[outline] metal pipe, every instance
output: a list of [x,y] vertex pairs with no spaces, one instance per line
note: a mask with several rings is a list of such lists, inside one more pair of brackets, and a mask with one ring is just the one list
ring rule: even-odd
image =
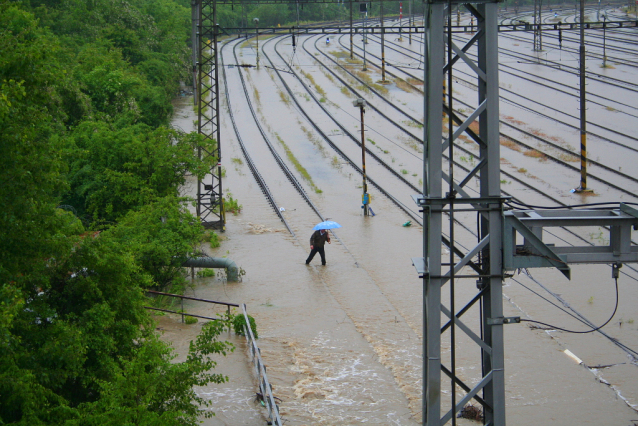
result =
[[[455,242],[454,213],[454,203],[450,203],[449,223],[450,247],[449,254],[450,270],[449,268],[450,279],[449,283],[451,320],[450,346],[451,350],[451,396],[452,426],[456,426],[456,407],[457,403],[456,392],[456,353],[455,294],[455,281],[454,246]],[[447,21],[447,63],[449,65],[447,76],[447,102],[449,114],[448,115],[448,155],[449,159],[448,164],[448,170],[450,182],[448,189],[448,195],[452,200],[455,196],[454,181],[454,139],[453,141],[454,129],[452,115],[453,108],[452,73],[453,67],[451,66],[453,57],[452,42],[452,0],[448,0]]]
[[186,267],[207,268],[226,268],[228,281],[233,282],[238,281],[238,268],[235,262],[227,258],[207,257],[199,257],[197,258],[190,258],[185,261],[182,266]]

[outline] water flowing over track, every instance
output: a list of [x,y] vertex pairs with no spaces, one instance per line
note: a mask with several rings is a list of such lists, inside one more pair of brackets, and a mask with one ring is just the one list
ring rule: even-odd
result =
[[[388,85],[376,83],[380,64],[379,37],[370,35],[366,55],[370,72],[361,74],[361,60],[349,60],[349,35],[331,35],[331,45],[324,44],[325,35],[301,35],[294,50],[289,35],[274,35],[260,42],[261,69],[231,66],[253,61],[255,52],[249,40],[228,40],[221,49],[227,114],[225,135],[235,143],[266,202],[274,210],[242,214],[273,226],[270,215],[282,221],[291,238],[270,236],[267,256],[246,248],[262,272],[275,262],[284,278],[260,276],[260,280],[280,287],[282,294],[268,293],[255,280],[251,291],[234,288],[226,290],[252,296],[256,318],[266,327],[263,348],[277,396],[283,397],[282,414],[294,424],[416,424],[420,421],[421,331],[420,283],[409,265],[409,257],[420,255],[422,218],[409,196],[422,191],[422,74],[419,70],[420,39],[416,35],[410,48],[403,42],[385,39]],[[565,140],[576,127],[576,114],[559,106],[575,97],[573,67],[561,63],[561,79],[513,64],[538,59],[529,49],[514,49],[513,44],[530,44],[532,34],[503,35],[501,58],[511,58],[501,65],[505,78],[525,83],[525,91],[502,85],[503,103],[501,125],[503,195],[511,195],[516,202],[559,207],[590,202],[638,201],[635,165],[638,141],[625,126],[613,126],[603,117],[590,115],[591,137],[606,147],[590,165],[599,197],[583,199],[569,191],[570,178],[575,186],[578,172],[569,159],[575,152]],[[515,424],[535,424],[550,417],[563,418],[566,408],[577,403],[550,381],[579,388],[582,397],[595,399],[575,421],[627,420],[637,405],[633,384],[619,381],[622,376],[635,378],[638,340],[630,301],[638,298],[638,272],[627,264],[622,271],[619,323],[584,338],[519,326],[508,335],[509,412]],[[600,292],[610,280],[606,267],[577,267],[573,285],[560,281],[552,270],[516,275],[506,283],[507,310],[511,313],[574,328],[596,325],[610,310],[611,292]],[[618,99],[611,92],[619,89],[633,94],[632,80],[606,73],[591,73],[592,106],[603,110],[612,103],[624,120],[636,120],[638,107],[632,99]],[[325,216],[343,223],[338,243],[330,247],[328,266],[304,269],[303,259],[307,251],[304,233]],[[378,216],[366,219],[359,214],[361,142],[357,136],[360,124],[351,100],[366,98],[366,172],[375,196],[371,204]],[[455,74],[455,120],[465,120],[464,109],[472,108],[475,83],[461,71]],[[607,233],[593,234],[585,230],[548,230],[558,243],[595,243]],[[469,140],[458,140],[454,165],[469,172],[478,154]],[[616,365],[586,373],[573,369],[564,355],[554,355],[554,348],[568,348],[592,365]],[[454,215],[462,230],[454,234],[460,248],[477,240],[476,231],[463,225],[463,214]],[[227,170],[234,178],[246,183],[232,191],[251,198],[250,184],[240,171]],[[545,414],[525,420],[526,409],[543,404]],[[625,54],[621,45],[626,32],[617,31],[615,56]],[[235,235],[230,238],[239,254],[242,237]],[[553,91],[551,100],[535,94],[542,89]],[[408,219],[416,224],[410,228],[400,227]],[[472,382],[473,370],[461,371]],[[357,35],[357,56],[362,53]],[[609,158],[619,157],[618,167]]]

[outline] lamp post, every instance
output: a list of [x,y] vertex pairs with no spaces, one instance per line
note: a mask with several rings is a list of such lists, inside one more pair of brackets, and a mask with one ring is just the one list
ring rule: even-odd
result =
[[258,28],[259,18],[255,17],[253,20],[254,24],[255,22],[256,34],[257,53],[256,60],[256,67],[259,68],[259,41],[258,34],[259,36]]
[[364,216],[369,216],[369,207],[370,198],[367,192],[366,168],[365,165],[365,141],[364,118],[366,102],[363,98],[359,98],[353,101],[353,106],[360,108],[361,139],[362,157],[362,167],[363,183],[362,206]]

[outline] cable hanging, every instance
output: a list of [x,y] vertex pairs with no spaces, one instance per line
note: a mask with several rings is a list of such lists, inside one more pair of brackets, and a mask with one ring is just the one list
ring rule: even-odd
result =
[[528,322],[543,325],[550,328],[570,333],[577,334],[585,334],[594,332],[599,330],[608,324],[612,320],[615,315],[617,311],[619,299],[618,279],[619,275],[619,270],[623,265],[619,263],[612,264],[612,276],[615,281],[616,299],[615,303],[615,307],[612,314],[606,322],[599,326],[591,329],[582,331],[570,330],[542,322],[533,320],[525,319],[520,319],[521,322]]

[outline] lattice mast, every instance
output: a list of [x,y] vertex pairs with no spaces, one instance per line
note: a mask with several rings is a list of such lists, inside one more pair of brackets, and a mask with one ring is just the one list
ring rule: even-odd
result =
[[195,100],[198,113],[197,129],[199,134],[205,139],[214,142],[212,150],[205,150],[200,148],[198,152],[199,158],[214,158],[216,165],[211,168],[209,175],[202,179],[198,179],[197,188],[196,212],[205,228],[225,229],[225,215],[222,188],[222,178],[219,109],[218,49],[219,26],[217,24],[217,0],[194,0],[193,5],[193,16],[197,18],[196,30],[194,35],[197,54],[197,61],[194,67],[195,73]]
[[[504,363],[502,299],[502,203],[500,187],[500,147],[499,143],[497,1],[463,4],[477,21],[478,31],[464,47],[456,47],[451,36],[452,2],[431,0],[426,5],[425,24],[426,45],[424,55],[426,93],[424,105],[425,115],[424,138],[424,194],[416,199],[424,214],[423,258],[412,261],[422,275],[424,292],[423,423],[432,426],[456,421],[457,414],[472,398],[483,406],[486,424],[501,426],[505,424]],[[475,72],[478,83],[478,107],[463,121],[452,110],[453,77],[452,70],[456,61],[464,61]],[[458,333],[463,333],[477,345],[476,370],[482,373],[477,385],[469,386],[457,375],[456,341]],[[454,176],[454,142],[465,131],[479,147],[480,157],[477,165],[464,176]],[[480,234],[474,248],[463,254],[455,244],[455,216],[467,210],[476,212]],[[477,285],[476,295],[462,307],[457,307],[456,287],[461,279],[467,288],[468,279]],[[465,326],[463,314],[481,304],[479,320],[482,332],[473,332],[476,327]],[[480,181],[480,197],[471,197],[464,188],[476,176]],[[449,344],[448,362],[442,362],[442,338]],[[479,59],[475,62],[463,52],[474,45]],[[445,76],[447,81],[445,103],[441,103],[441,90]],[[450,390],[450,401],[441,399],[444,386]],[[469,129],[478,117],[478,135]],[[463,275],[458,274],[467,265],[473,272]],[[442,305],[442,291],[450,293]],[[444,226],[448,227],[449,238],[444,237]],[[444,385],[443,374],[449,378],[449,385]],[[444,123],[448,129],[442,141]],[[448,246],[448,254],[443,252],[442,245]]]

